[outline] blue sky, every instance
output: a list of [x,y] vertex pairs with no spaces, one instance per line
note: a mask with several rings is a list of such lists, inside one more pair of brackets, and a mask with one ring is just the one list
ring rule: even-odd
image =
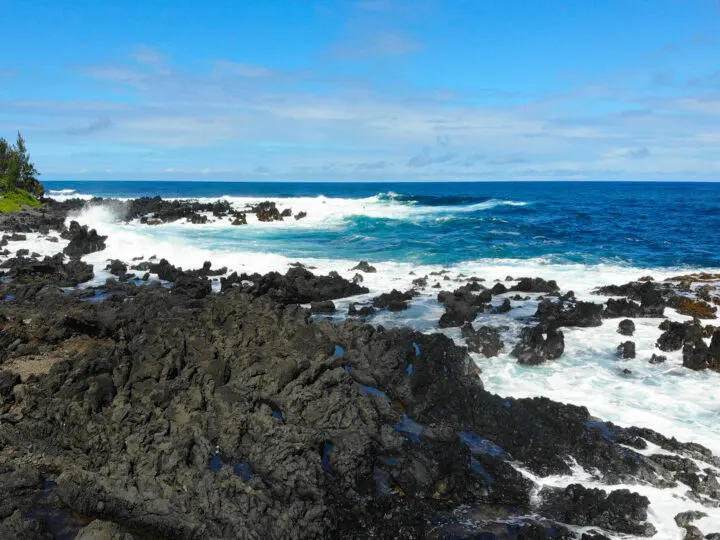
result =
[[184,1],[0,0],[0,33],[5,47],[0,62],[0,136],[11,138],[21,129],[44,179],[286,180],[607,180],[720,180],[720,2],[716,0],[306,0]]

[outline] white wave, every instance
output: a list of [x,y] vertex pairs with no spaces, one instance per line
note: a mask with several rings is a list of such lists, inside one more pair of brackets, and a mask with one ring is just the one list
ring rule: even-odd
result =
[[[302,227],[306,228],[321,226],[334,227],[342,224],[345,219],[356,217],[366,217],[380,219],[403,220],[451,219],[453,215],[461,215],[506,206],[526,206],[528,202],[494,199],[470,205],[426,206],[418,204],[414,201],[400,200],[401,195],[393,192],[388,192],[358,199],[334,197],[329,197],[322,195],[311,197],[246,197],[230,196],[190,198],[192,197],[164,198],[168,200],[190,200],[206,203],[221,201],[228,201],[237,210],[244,210],[263,201],[268,200],[275,202],[280,210],[291,209],[293,213],[306,212],[307,216],[301,220],[287,219],[280,223],[269,224],[274,227]],[[49,197],[59,201],[77,198],[89,200],[93,195],[70,190],[50,190]],[[231,219],[215,221],[216,226],[228,225]],[[250,216],[249,222],[261,227],[269,225],[258,223]],[[119,198],[116,200],[129,200],[126,198]]]
[[[684,511],[700,511],[709,515],[692,523],[697,526],[706,534],[720,530],[720,512],[703,506],[687,497],[689,487],[679,482],[678,487],[661,489],[647,484],[606,484],[598,474],[591,473],[585,470],[575,462],[570,462],[571,475],[555,475],[544,477],[537,476],[518,463],[514,464],[515,469],[538,485],[539,489],[543,487],[547,487],[565,489],[569,484],[578,483],[588,488],[601,489],[607,492],[622,489],[627,489],[638,493],[648,498],[650,502],[648,510],[648,521],[656,527],[657,531],[653,538],[667,540],[683,540],[685,531],[677,526],[674,520],[675,515]],[[619,540],[639,537],[603,531],[608,537]],[[579,532],[584,532],[595,527],[577,528]],[[536,503],[541,502],[537,498]],[[704,462],[703,466],[708,467]]]
[[59,202],[63,202],[71,199],[75,199],[90,200],[95,197],[95,195],[83,193],[79,193],[75,190],[67,189],[62,190],[49,190],[46,194],[47,197],[54,200]]

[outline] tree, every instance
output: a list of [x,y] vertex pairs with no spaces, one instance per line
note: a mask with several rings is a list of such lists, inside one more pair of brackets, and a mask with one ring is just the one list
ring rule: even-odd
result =
[[20,132],[18,132],[16,144],[12,146],[3,138],[0,138],[0,184],[4,190],[22,189],[38,197],[44,196],[44,188],[37,178],[39,173],[31,161],[26,146],[25,141]]

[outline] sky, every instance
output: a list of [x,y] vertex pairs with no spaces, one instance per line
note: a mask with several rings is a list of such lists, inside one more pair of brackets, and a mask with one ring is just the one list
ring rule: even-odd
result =
[[249,0],[239,1],[135,0],[0,0],[0,35],[4,40],[0,64],[0,136],[11,139],[21,130],[43,179],[91,180],[416,181],[454,180],[720,180],[720,0]]

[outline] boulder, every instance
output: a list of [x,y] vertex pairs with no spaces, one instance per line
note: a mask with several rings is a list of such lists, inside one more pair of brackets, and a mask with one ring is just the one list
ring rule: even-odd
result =
[[81,226],[75,221],[71,221],[70,225],[67,231],[63,233],[62,237],[70,240],[69,244],[62,251],[70,257],[78,257],[105,249],[107,236],[98,235],[95,229],[90,229],[85,225]]
[[511,291],[517,291],[527,293],[540,293],[555,294],[559,292],[559,288],[557,284],[554,280],[549,280],[547,281],[542,278],[538,278],[520,277],[517,284],[510,288]]
[[693,322],[686,322],[682,323],[676,322],[669,322],[660,329],[666,329],[658,339],[657,344],[658,348],[665,352],[669,352],[679,350],[687,343],[696,343],[702,340],[703,334],[703,328]]
[[354,271],[359,271],[367,273],[373,273],[377,272],[377,269],[366,261],[362,260],[354,267],[349,270]]
[[590,302],[578,301],[574,303],[566,303],[562,300],[554,301],[548,298],[544,298],[540,303],[534,316],[538,320],[544,328],[552,327],[593,327],[602,325],[602,317],[603,305]]
[[647,521],[648,513],[649,499],[626,489],[614,490],[608,494],[605,490],[586,488],[579,484],[572,484],[564,489],[552,488],[543,488],[540,493],[542,513],[561,522],[581,526],[597,526],[607,530],[626,534],[649,537],[656,533],[654,526]]
[[[439,326],[442,328],[461,326],[467,322],[472,322],[477,316],[479,312],[487,307],[492,298],[490,291],[482,288],[480,284],[474,284],[474,286],[468,285],[459,288],[452,292],[442,291],[438,294],[437,300],[445,306],[445,313],[440,317]],[[480,291],[478,295],[473,290],[475,287]]]
[[636,347],[634,341],[627,341],[620,344],[617,349],[618,356],[623,359],[632,359],[636,357]]
[[482,326],[475,330],[470,323],[465,323],[461,329],[461,334],[464,339],[469,351],[472,352],[481,353],[487,357],[497,356],[500,351],[504,348],[504,344],[500,337],[499,331],[495,328],[487,326]]
[[334,303],[330,300],[325,300],[327,301],[311,302],[311,309],[310,307],[312,313],[325,313],[323,314],[333,313],[336,311],[336,307]]
[[375,312],[375,308],[371,306],[360,306],[357,302],[353,302],[349,304],[348,315],[352,316],[367,317],[373,315]]
[[387,309],[394,312],[405,310],[409,307],[408,302],[416,295],[413,291],[401,292],[395,289],[394,289],[389,293],[384,293],[372,299],[373,306],[378,309]]
[[617,332],[625,336],[632,336],[635,331],[635,325],[633,321],[629,319],[624,319],[619,323]]
[[553,360],[559,358],[562,354],[564,350],[564,334],[560,331],[552,327],[544,331],[541,326],[523,328],[521,332],[520,339],[510,354],[518,359],[518,363],[532,365],[537,365],[549,360]]

